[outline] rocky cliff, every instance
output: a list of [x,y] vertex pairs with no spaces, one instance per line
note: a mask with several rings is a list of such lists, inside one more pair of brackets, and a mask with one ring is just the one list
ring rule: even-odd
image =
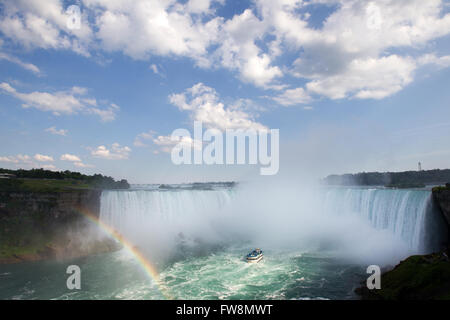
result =
[[450,227],[450,187],[435,187],[437,188],[433,188],[433,198],[440,208],[446,220],[448,226]]
[[74,191],[58,192],[0,192],[0,263],[7,263],[54,258],[62,259],[81,256],[93,253],[112,250],[115,246],[115,242],[107,238],[99,237],[98,227],[87,219],[80,213],[80,209],[88,211],[95,216],[99,216],[101,190],[75,190]]

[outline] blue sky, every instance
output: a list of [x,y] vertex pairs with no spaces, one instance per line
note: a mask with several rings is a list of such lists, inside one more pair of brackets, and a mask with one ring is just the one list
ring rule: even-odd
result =
[[[178,182],[222,180],[247,180],[259,173],[259,166],[176,166],[171,162],[169,150],[173,145],[167,138],[177,128],[192,129],[194,120],[201,120],[207,128],[273,128],[280,129],[280,176],[289,176],[299,168],[318,177],[334,173],[368,171],[413,170],[421,160],[425,169],[449,168],[450,137],[450,18],[449,1],[387,0],[373,2],[348,0],[308,1],[281,0],[229,1],[192,0],[179,2],[154,0],[124,1],[85,0],[81,1],[0,1],[0,113],[2,120],[0,131],[0,166],[8,168],[42,167],[54,170],[74,170],[86,173],[100,173],[138,183]],[[78,4],[82,15],[79,29],[69,28],[67,7]]]

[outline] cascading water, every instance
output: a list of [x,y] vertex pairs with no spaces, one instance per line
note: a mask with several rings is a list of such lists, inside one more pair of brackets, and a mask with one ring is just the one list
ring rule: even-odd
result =
[[[229,219],[228,230],[232,231],[239,227],[239,220],[246,225],[257,219],[259,230],[263,223],[267,226],[263,235],[272,235],[270,227],[282,220],[286,220],[290,229],[295,228],[294,224],[304,224],[304,219],[294,220],[292,216],[298,215],[300,219],[303,213],[294,211],[284,214],[281,210],[271,209],[268,215],[263,215],[264,208],[257,209],[255,215],[251,215],[251,206],[244,211],[233,215],[232,211],[236,211],[250,202],[242,189],[221,188],[213,190],[187,190],[183,189],[163,190],[104,191],[101,198],[101,206],[100,219],[126,236],[138,242],[152,233],[164,238],[157,242],[168,241],[169,237],[181,234],[193,237],[206,237],[212,240],[222,229],[212,227]],[[322,201],[321,214],[324,222],[329,217],[340,217],[348,219],[359,218],[376,230],[386,231],[406,244],[412,252],[418,253],[438,249],[440,240],[439,217],[432,205],[431,192],[427,190],[398,190],[375,188],[324,188],[315,195],[319,197],[313,202]],[[320,206],[308,204],[297,199],[295,203],[287,203],[288,208],[305,206],[313,210],[319,210]],[[279,199],[280,204],[292,201],[292,199]],[[241,201],[236,204],[232,202],[232,198]],[[250,214],[250,219],[246,220],[244,215]],[[306,234],[305,225],[300,232]],[[220,211],[226,207],[229,211]],[[258,235],[256,230],[253,235]]]
[[147,238],[156,233],[168,241],[170,236],[185,235],[195,237],[197,232],[207,233],[212,231],[209,224],[212,216],[216,215],[218,211],[230,201],[233,191],[229,189],[219,190],[163,190],[103,191],[101,199],[100,219],[108,225],[132,240],[142,244],[142,238]]
[[331,188],[326,190],[326,194],[323,211],[337,215],[355,215],[363,218],[370,223],[373,228],[380,230],[387,230],[407,243],[412,250],[418,252],[424,252],[435,249],[439,246],[441,229],[438,222],[440,216],[433,206],[431,199],[431,192],[427,190],[398,190],[374,188],[373,189],[361,188]]

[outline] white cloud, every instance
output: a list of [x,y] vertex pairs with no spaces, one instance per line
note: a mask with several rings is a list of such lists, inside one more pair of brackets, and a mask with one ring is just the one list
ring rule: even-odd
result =
[[297,88],[295,89],[290,89],[286,90],[281,94],[273,98],[273,100],[280,104],[284,106],[290,106],[300,104],[305,104],[310,102],[311,98],[306,91],[302,88]]
[[74,164],[76,167],[83,168],[92,168],[95,166],[88,164],[86,164],[82,162],[74,162]]
[[353,60],[345,71],[335,75],[315,80],[307,84],[307,91],[334,99],[342,99],[348,96],[363,99],[381,99],[391,95],[401,90],[413,80],[413,73],[416,67],[415,62],[409,58],[405,58],[395,55],[376,59],[371,58],[363,60]]
[[40,162],[52,162],[54,161],[53,157],[45,155],[39,154],[35,154],[33,158],[37,161]]
[[159,73],[158,68],[156,65],[157,64],[151,64],[150,66],[150,70],[152,70],[154,74],[158,74]]
[[150,141],[154,139],[154,135],[157,133],[151,129],[150,131],[141,133],[138,135],[136,137],[133,144],[137,147],[144,147],[148,146],[146,141]]
[[122,147],[117,143],[113,143],[110,149],[103,145],[99,146],[95,149],[91,151],[91,153],[94,157],[101,158],[109,160],[119,160],[128,159],[130,151],[132,150],[130,148],[126,146]]
[[275,30],[273,34],[279,39],[282,44],[297,51],[298,57],[290,69],[293,76],[309,80],[306,86],[309,92],[325,96],[332,99],[340,99],[348,96],[367,99],[380,99],[398,92],[413,80],[413,73],[418,64],[408,55],[393,55],[388,53],[390,49],[398,48],[403,50],[407,48],[418,50],[431,40],[450,34],[450,14],[442,14],[442,1],[438,0],[425,1],[415,0],[390,0],[366,2],[345,0],[337,1],[315,1],[322,3],[330,3],[339,4],[338,8],[325,20],[322,28],[310,28],[306,18],[296,14],[300,8],[308,10],[308,3],[285,0],[275,2],[268,0],[258,0],[258,6],[264,21],[269,21]]
[[3,14],[0,20],[0,29],[5,36],[22,45],[28,48],[59,49],[65,49],[72,50],[80,54],[88,56],[88,47],[92,40],[93,34],[91,29],[87,21],[86,15],[83,16],[83,22],[80,29],[68,29],[67,24],[69,16],[65,11],[62,1],[56,0],[49,0],[45,1],[35,0],[18,0],[14,1],[7,1],[2,3]]
[[0,84],[0,89],[20,100],[23,102],[22,107],[25,108],[35,108],[41,111],[50,112],[57,116],[63,115],[69,115],[81,113],[92,114],[98,115],[102,121],[106,122],[114,120],[119,107],[115,104],[111,104],[107,107],[102,109],[92,106],[93,99],[86,99],[87,88],[74,87],[68,91],[60,91],[52,93],[35,91],[30,93],[21,93],[14,88],[8,83],[4,82]]
[[95,26],[97,30],[96,37],[107,51],[120,51],[129,56],[136,59],[147,59],[151,54],[166,55],[177,55],[190,57],[203,64],[207,53],[206,49],[217,37],[218,28],[221,18],[213,18],[206,22],[202,22],[202,15],[195,19],[191,14],[194,10],[196,14],[208,12],[209,4],[201,3],[197,1],[190,2],[185,5],[172,1],[160,0],[111,1],[99,0],[84,0],[85,4],[92,10],[96,12]]
[[162,152],[170,153],[174,146],[180,144],[185,145],[188,147],[192,147],[195,149],[201,149],[202,143],[201,141],[195,141],[190,137],[181,137],[180,140],[172,140],[171,134],[167,136],[159,135],[157,136],[155,131],[150,130],[152,131],[144,132],[136,136],[134,143],[135,147],[148,147],[151,142],[159,148],[159,150],[153,150],[153,154],[159,154],[160,150]]
[[68,132],[68,130],[60,129],[59,130],[54,127],[55,126],[45,129],[45,132],[48,132],[52,134],[57,135],[66,136]]
[[159,71],[157,65],[153,64],[151,64],[149,68],[151,69],[149,70],[152,70],[154,74],[159,74]]
[[152,131],[144,132],[136,136],[134,143],[135,147],[148,147],[152,143],[157,146],[160,150],[153,150],[153,154],[158,154],[161,152],[170,153],[173,147],[180,144],[200,150],[202,146],[202,142],[193,140],[191,137],[182,137],[178,140],[172,140],[171,135],[166,136],[160,135],[156,136],[156,132],[151,130]]
[[312,81],[307,84],[308,91],[334,99],[342,99],[348,96],[363,99],[381,99],[389,96],[401,90],[413,80],[413,73],[416,67],[415,63],[412,59],[406,58],[402,58],[396,55],[377,59],[353,60],[346,71],[339,74]]
[[182,93],[169,95],[169,101],[183,111],[188,111],[193,121],[201,121],[205,127],[221,130],[232,129],[244,129],[267,130],[267,127],[255,121],[253,116],[247,112],[238,109],[236,106],[228,107],[219,101],[219,97],[216,90],[201,83],[199,83]]
[[[71,50],[87,56],[92,52],[120,52],[135,59],[147,59],[154,55],[169,57],[189,57],[202,68],[225,68],[236,73],[241,80],[266,89],[287,90],[273,96],[283,105],[299,104],[295,90],[304,89],[307,95],[317,95],[335,99],[351,97],[370,99],[380,99],[396,93],[414,80],[414,71],[423,64],[431,63],[440,67],[448,67],[449,56],[433,58],[429,51],[435,39],[450,35],[450,13],[446,10],[447,2],[440,0],[382,0],[378,1],[326,0],[301,1],[295,0],[255,0],[251,7],[228,19],[218,16],[214,7],[224,1],[200,0],[179,1],[171,0],[137,0],[133,1],[117,0],[82,0],[83,19],[80,30],[67,30],[67,18],[62,1],[17,0],[4,2],[3,14],[0,18],[0,29],[5,38],[28,48],[58,49]],[[335,8],[320,26],[311,26],[310,21],[314,19],[315,7],[332,4]],[[80,103],[93,107],[89,111],[100,116],[106,121],[114,118],[114,110],[98,108],[84,100],[78,99]],[[372,79],[388,77],[385,85],[379,81],[371,85]],[[15,62],[32,71],[38,71],[31,65]],[[159,68],[154,63],[150,67],[154,73],[160,74]],[[291,81],[284,75],[292,75],[300,79]],[[397,67],[394,60],[400,62]]]
[[237,69],[240,73],[241,77],[244,81],[251,82],[258,86],[264,87],[268,87],[275,78],[283,76],[280,68],[271,65],[271,57],[265,53],[257,46],[256,41],[261,40],[268,29],[268,25],[263,21],[259,20],[249,8],[241,14],[236,16],[224,23],[220,37],[220,46],[215,53],[224,67],[231,69]]
[[222,4],[226,1],[224,0],[189,0],[186,5],[187,10],[191,13],[198,14],[209,14],[213,13],[213,8],[212,10],[211,5],[215,2]]
[[36,65],[29,63],[24,62],[18,58],[2,52],[0,52],[0,60],[5,60],[18,65],[23,68],[34,73],[39,75],[41,72],[39,68]]
[[172,139],[172,137],[170,136],[159,136],[155,138],[154,137],[153,142],[154,144],[160,147],[160,151],[167,153],[171,153],[172,150],[175,145],[179,145],[178,146],[182,145],[188,148],[193,148],[196,150],[201,150],[202,148],[202,141],[192,139],[192,138],[187,136],[179,137],[179,140]]
[[50,162],[54,162],[53,158],[50,156],[40,154],[36,154],[32,157],[28,155],[19,154],[15,156],[0,156],[0,162],[11,164],[18,168],[30,169],[33,168],[42,168],[48,170],[57,170],[57,168],[52,164],[47,163]]
[[418,59],[419,66],[420,65],[435,65],[440,68],[446,68],[450,67],[450,55],[442,56],[439,57],[434,54],[426,54],[422,56]]
[[119,106],[113,103],[112,102],[109,106],[104,109],[97,108],[91,107],[86,109],[87,113],[93,114],[99,116],[102,121],[104,122],[108,122],[112,121],[116,119],[116,115],[120,108]]
[[19,163],[19,161],[16,157],[10,156],[0,156],[0,162],[13,163]]
[[60,160],[65,161],[77,162],[81,162],[81,160],[78,156],[69,154],[63,154],[60,158]]
[[68,161],[72,162],[75,167],[84,168],[90,168],[95,167],[92,165],[83,163],[81,159],[78,156],[70,154],[63,154],[62,156],[61,154],[60,160],[64,161]]

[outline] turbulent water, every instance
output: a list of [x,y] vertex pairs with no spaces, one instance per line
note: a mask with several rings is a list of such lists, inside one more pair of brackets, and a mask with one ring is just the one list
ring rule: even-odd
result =
[[[141,186],[128,191],[106,191],[102,193],[100,220],[115,229],[146,257],[159,274],[157,281],[150,278],[132,252],[125,249],[117,252],[93,256],[68,262],[41,262],[0,266],[0,298],[5,299],[274,299],[356,299],[353,290],[367,276],[365,270],[369,264],[390,265],[411,254],[431,251],[439,247],[440,236],[439,217],[432,205],[430,190],[390,190],[379,188],[320,188],[312,190],[285,190],[266,187],[256,190],[224,184],[174,186]],[[65,272],[68,264],[78,264],[82,271],[82,290],[68,291],[65,284],[67,277]],[[253,247],[262,247],[265,257],[259,264],[247,264],[242,257]]]

